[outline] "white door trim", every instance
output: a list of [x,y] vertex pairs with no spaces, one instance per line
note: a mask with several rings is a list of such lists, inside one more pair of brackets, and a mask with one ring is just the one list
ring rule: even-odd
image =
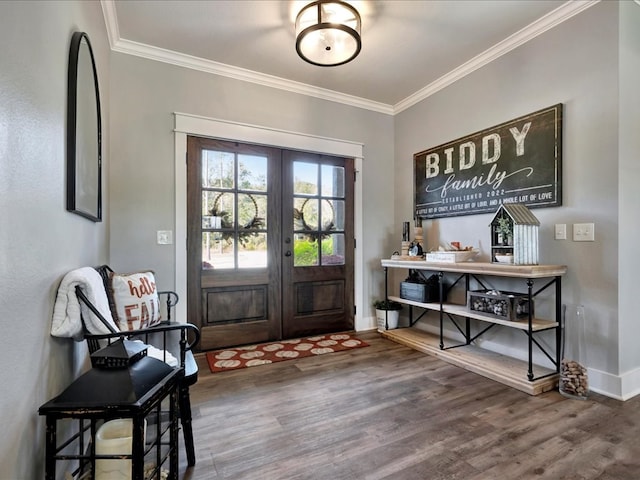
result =
[[362,216],[363,201],[362,183],[359,179],[363,164],[363,143],[323,137],[259,126],[175,112],[175,290],[181,299],[176,308],[176,319],[186,319],[187,277],[187,173],[186,160],[188,135],[206,137],[264,145],[354,158],[357,179],[354,192],[354,223],[355,236],[357,240],[354,263],[354,300],[357,312],[354,322],[356,331],[367,329],[369,325],[364,323],[366,309],[364,303],[363,281],[364,277],[364,262],[362,236],[363,231]]

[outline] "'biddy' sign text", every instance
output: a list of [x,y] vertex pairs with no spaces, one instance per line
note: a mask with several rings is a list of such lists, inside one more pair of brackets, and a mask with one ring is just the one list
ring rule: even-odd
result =
[[562,122],[562,103],[419,153],[414,155],[415,196],[415,216],[425,219],[493,212],[503,203],[523,203],[531,208],[557,206],[562,204],[561,180]]

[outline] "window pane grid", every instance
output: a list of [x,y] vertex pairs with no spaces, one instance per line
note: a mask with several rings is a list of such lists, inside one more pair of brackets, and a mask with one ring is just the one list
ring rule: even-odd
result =
[[204,269],[223,269],[266,268],[267,258],[267,158],[253,155],[245,155],[228,152],[205,151],[203,155],[202,220],[202,252]]
[[345,200],[344,168],[316,163],[294,162],[294,193],[293,197],[294,213],[294,267],[333,265],[344,265]]

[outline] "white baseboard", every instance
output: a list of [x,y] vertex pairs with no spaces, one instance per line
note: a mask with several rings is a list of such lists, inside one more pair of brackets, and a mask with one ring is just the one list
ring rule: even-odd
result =
[[622,385],[621,394],[622,400],[627,400],[640,394],[640,368],[637,368],[628,372],[627,372],[622,375]]
[[606,372],[601,371],[596,369],[588,368],[588,375],[591,391],[619,400],[624,401],[636,396],[640,394],[640,369],[635,369],[620,375],[616,375]]
[[356,317],[354,324],[354,330],[357,332],[362,332],[370,330],[377,330],[377,320],[375,316],[365,317]]

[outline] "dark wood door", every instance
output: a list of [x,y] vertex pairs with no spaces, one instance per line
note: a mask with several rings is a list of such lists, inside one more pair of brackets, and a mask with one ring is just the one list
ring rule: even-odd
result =
[[283,271],[283,333],[285,338],[353,329],[354,311],[353,279],[354,255],[353,206],[354,160],[286,150],[283,155],[283,238],[284,242]]
[[189,137],[187,154],[187,269],[187,309],[189,321],[199,326],[202,334],[200,349],[205,350],[289,338],[307,334],[353,329],[353,161],[320,155],[286,151],[275,148],[193,137]]
[[204,350],[271,340],[281,337],[281,273],[280,210],[281,153],[278,149],[193,137],[189,137],[187,154],[187,229],[188,233],[187,288],[189,321],[199,326],[202,334],[200,348]]

